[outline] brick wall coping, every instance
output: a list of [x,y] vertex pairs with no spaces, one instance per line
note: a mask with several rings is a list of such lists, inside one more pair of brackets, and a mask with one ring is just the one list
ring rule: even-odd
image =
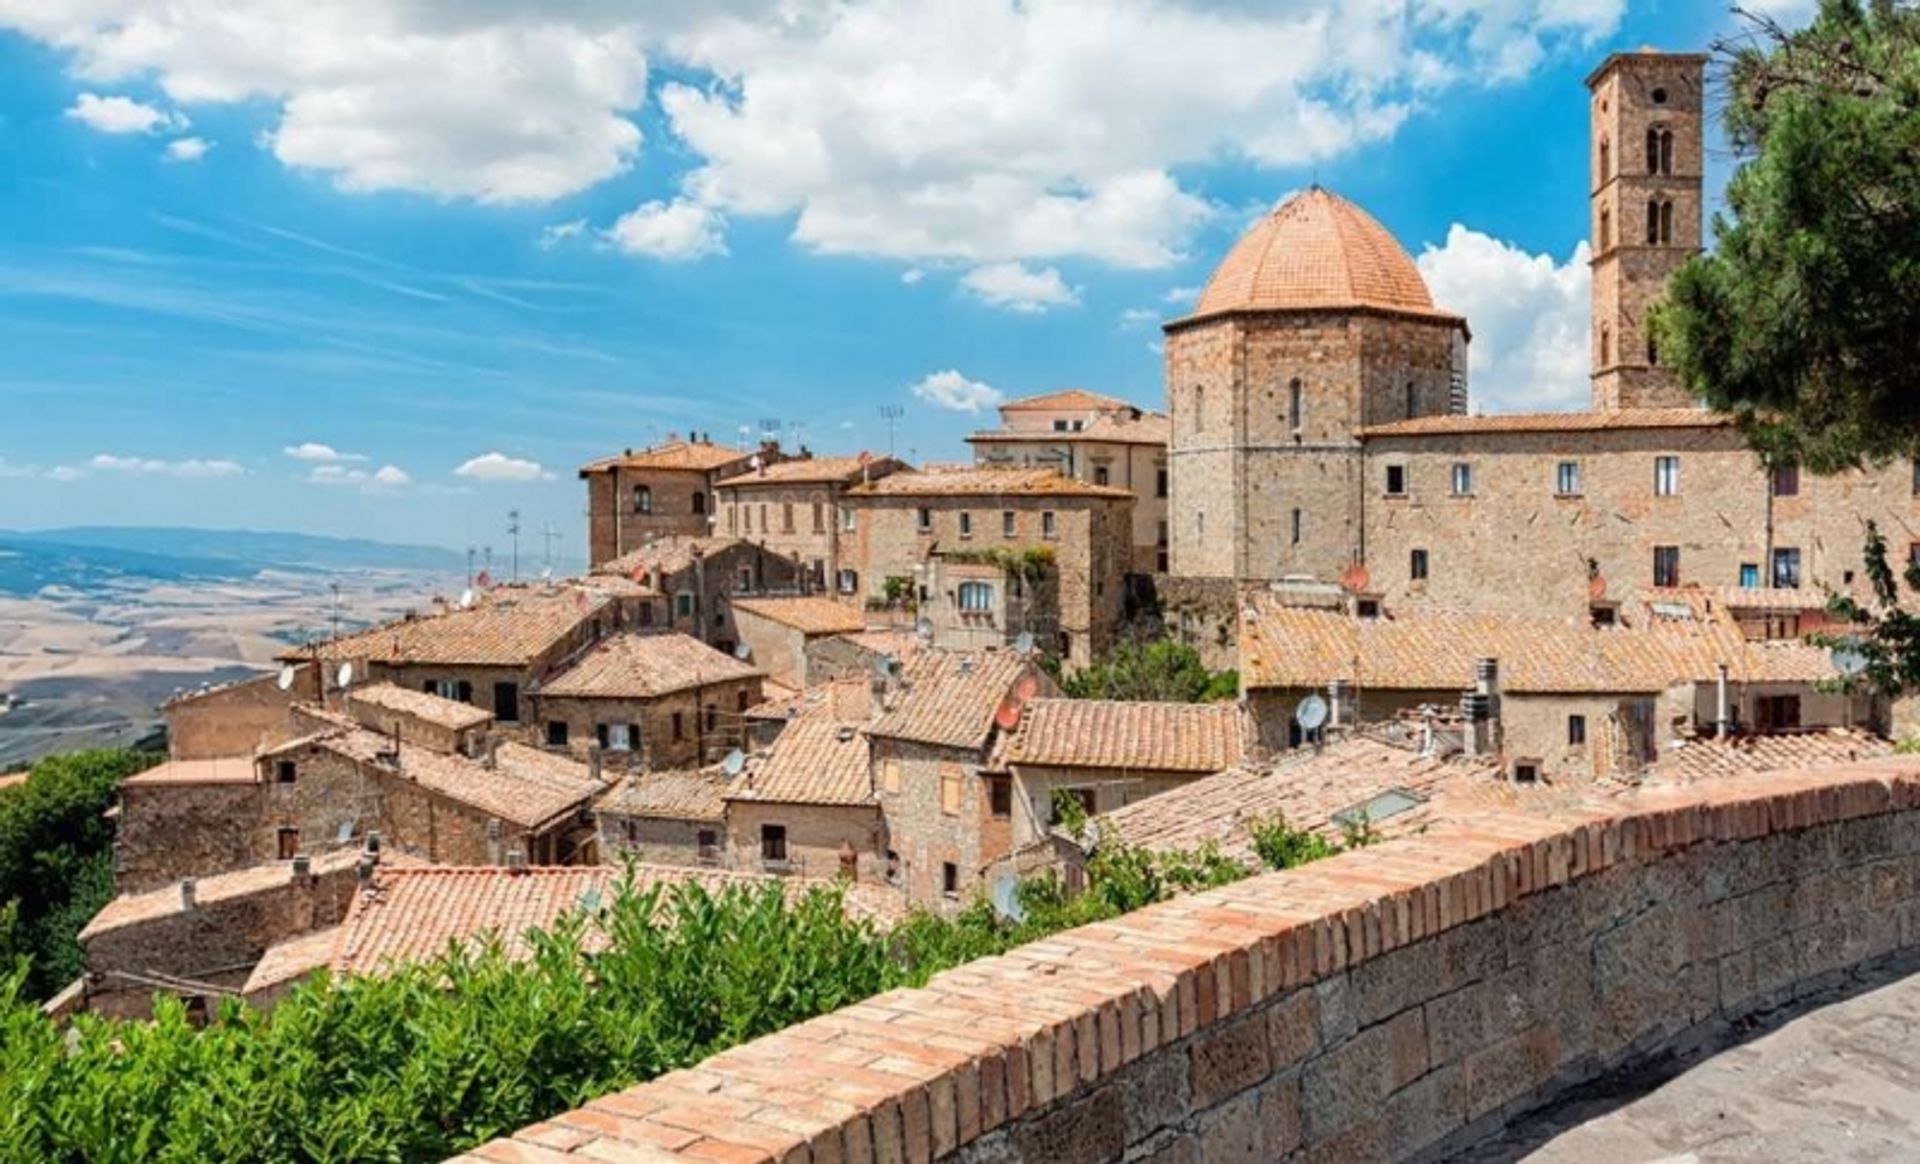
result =
[[1111,1077],[1150,1052],[1387,953],[1503,910],[1522,899],[1626,863],[1655,861],[1699,843],[1748,841],[1857,818],[1920,809],[1920,758],[1895,757],[1858,764],[1737,778],[1711,784],[1646,789],[1602,803],[1488,809],[1295,870],[1262,875],[1061,934],[935,975],[923,989],[898,989],[737,1047],[477,1148],[456,1163],[577,1164],[581,1161],[918,1162],[943,1157],[1008,1122]]

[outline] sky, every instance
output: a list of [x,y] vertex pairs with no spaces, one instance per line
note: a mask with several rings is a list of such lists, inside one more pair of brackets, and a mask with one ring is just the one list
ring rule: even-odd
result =
[[[968,0],[716,0],[696,6],[655,0],[0,0],[0,529],[101,523],[275,529],[504,550],[509,512],[519,512],[523,552],[580,556],[584,524],[583,462],[694,430],[730,442],[765,433],[824,452],[891,449],[912,460],[959,460],[1000,399],[1076,385],[1163,407],[1159,322],[1182,314],[1234,237],[1286,194],[1318,181],[1361,204],[1414,254],[1439,303],[1470,318],[1473,400],[1484,411],[1579,407],[1587,396],[1586,75],[1608,52],[1644,45],[1696,52],[1735,25],[1719,0]],[[1803,18],[1810,0],[1767,0],[1783,19]],[[1714,152],[1708,182],[1717,189],[1731,160]]]

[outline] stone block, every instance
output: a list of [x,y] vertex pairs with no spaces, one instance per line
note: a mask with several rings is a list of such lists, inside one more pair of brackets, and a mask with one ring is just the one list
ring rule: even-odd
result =
[[1307,1164],[1355,1164],[1362,1161],[1378,1161],[1387,1159],[1388,1130],[1385,1119],[1375,1118],[1349,1128],[1337,1135],[1317,1143],[1308,1143],[1304,1158]]
[[1184,1134],[1174,1134],[1156,1138],[1143,1145],[1136,1146],[1127,1157],[1128,1164],[1200,1164],[1202,1158],[1200,1154],[1199,1143],[1194,1137]]
[[1378,1116],[1379,1104],[1386,1096],[1425,1072],[1428,1064],[1424,1012],[1414,1009],[1359,1033],[1352,1039],[1308,1063],[1302,1074],[1302,1108],[1305,1137],[1309,1145],[1327,1139]]
[[1316,993],[1310,989],[1300,989],[1287,995],[1267,1008],[1269,1054],[1276,1070],[1283,1070],[1301,1063],[1320,1047]]
[[1463,1067],[1447,1066],[1433,1071],[1388,1098],[1386,1106],[1388,1158],[1402,1159],[1412,1156],[1422,1148],[1440,1141],[1463,1126],[1466,1120],[1466,1094]]
[[1469,1054],[1490,1042],[1488,1012],[1492,992],[1499,987],[1490,983],[1476,983],[1426,1003],[1425,1012],[1431,1061],[1435,1064],[1457,1063]]
[[1232,1022],[1203,1030],[1194,1037],[1190,1050],[1192,1107],[1203,1109],[1254,1086],[1272,1071],[1267,1039],[1267,1020],[1265,1014],[1255,1014]]
[[1747,950],[1740,950],[1720,958],[1715,965],[1719,980],[1720,1005],[1723,1011],[1731,1017],[1745,1013],[1746,1004],[1756,996],[1753,953]]
[[1061,1164],[1101,1164],[1122,1159],[1127,1147],[1126,1126],[1120,1091],[1112,1087],[1102,1087],[1035,1118],[1024,1121],[1011,1130],[1020,1158],[1032,1161],[1044,1160]]
[[1783,866],[1786,877],[1793,881],[1802,881],[1809,877],[1832,870],[1837,865],[1836,828],[1831,825],[1821,825],[1784,834]]
[[1351,993],[1346,973],[1339,973],[1315,983],[1312,988],[1314,994],[1321,1045],[1331,1046],[1353,1036],[1358,1028],[1351,1000]]
[[1468,1121],[1492,1111],[1546,1083],[1555,1076],[1560,1055],[1557,1031],[1543,1023],[1468,1057],[1460,1067]]
[[1748,894],[1779,881],[1784,876],[1781,844],[1777,838],[1769,837],[1722,846],[1703,872],[1703,897],[1706,902],[1715,902]]
[[1277,1159],[1298,1148],[1302,1142],[1302,1128],[1299,1075],[1290,1072],[1269,1081],[1258,1089],[1260,1123],[1268,1159]]
[[1560,886],[1544,892],[1530,895],[1513,902],[1498,916],[1504,927],[1507,960],[1510,965],[1519,964],[1530,950],[1545,946],[1557,946],[1579,939],[1583,932],[1580,902],[1581,890],[1571,886]]
[[1163,1050],[1135,1062],[1117,1076],[1112,1084],[1120,1091],[1126,1123],[1126,1136],[1129,1143],[1142,1143],[1159,1129],[1177,1125],[1189,1112],[1189,1057],[1174,1050]]
[[1251,1092],[1236,1097],[1196,1116],[1195,1131],[1201,1158],[1209,1164],[1257,1164],[1272,1158],[1265,1153],[1263,1133],[1260,1120],[1260,1096]]
[[1783,935],[1764,942],[1753,949],[1753,986],[1755,993],[1766,996],[1789,990],[1801,975],[1797,959],[1796,946],[1792,935]]
[[1349,973],[1351,996],[1356,1020],[1360,1026],[1369,1026],[1424,1002],[1447,989],[1449,976],[1443,965],[1441,940],[1426,940],[1363,962]]
[[1840,825],[1836,839],[1837,859],[1842,866],[1852,866],[1892,856],[1897,851],[1892,817],[1883,815],[1853,819]]

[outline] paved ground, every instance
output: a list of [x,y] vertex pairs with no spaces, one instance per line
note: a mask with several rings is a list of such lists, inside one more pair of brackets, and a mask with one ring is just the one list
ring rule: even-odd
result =
[[1789,1018],[1785,1023],[1671,1074],[1673,1068],[1614,1083],[1611,1094],[1580,1093],[1516,1125],[1501,1139],[1459,1159],[1559,1164],[1704,1164],[1709,1161],[1846,1162],[1920,1161],[1920,973]]

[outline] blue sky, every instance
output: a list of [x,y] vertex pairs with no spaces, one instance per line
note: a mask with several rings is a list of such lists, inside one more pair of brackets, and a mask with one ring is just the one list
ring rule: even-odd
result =
[[283,0],[0,0],[0,529],[71,524],[182,524],[289,529],[461,546],[505,542],[505,512],[563,531],[562,553],[580,552],[582,461],[698,427],[730,441],[768,421],[823,452],[887,447],[881,405],[899,405],[898,451],[922,459],[959,459],[992,398],[1080,385],[1159,405],[1158,319],[1176,315],[1238,232],[1273,199],[1317,179],[1371,209],[1417,257],[1444,304],[1467,313],[1476,331],[1475,397],[1487,408],[1574,406],[1585,392],[1584,75],[1607,51],[1645,44],[1695,50],[1729,23],[1722,5],[1680,0],[1318,0],[1207,9],[1163,0],[944,7],[917,3],[742,2],[676,14],[669,3],[556,0],[534,17],[510,0],[373,0],[338,19]]

